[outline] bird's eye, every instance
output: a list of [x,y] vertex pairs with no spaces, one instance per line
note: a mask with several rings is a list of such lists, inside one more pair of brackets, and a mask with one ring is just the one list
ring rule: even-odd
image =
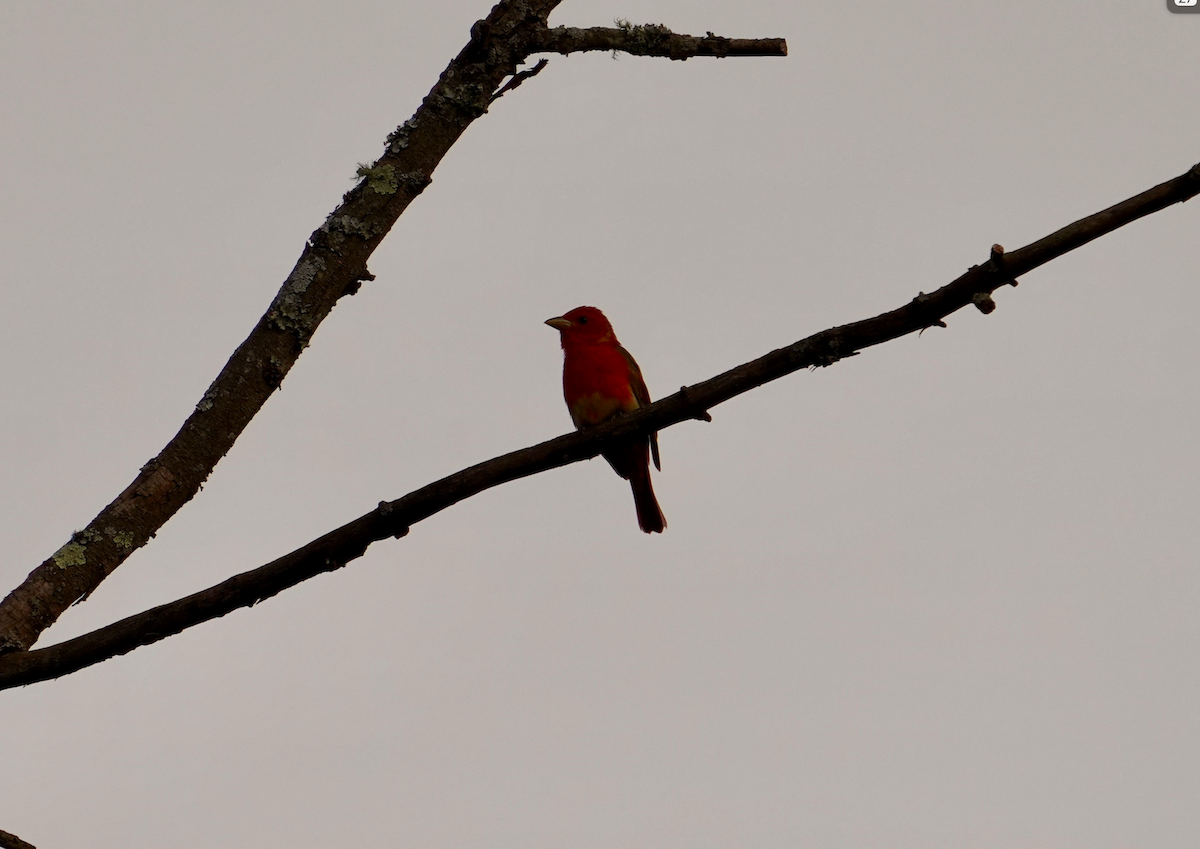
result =
[[578,318],[578,323],[582,325],[582,324],[586,324],[588,322],[588,318],[586,316],[582,316]]

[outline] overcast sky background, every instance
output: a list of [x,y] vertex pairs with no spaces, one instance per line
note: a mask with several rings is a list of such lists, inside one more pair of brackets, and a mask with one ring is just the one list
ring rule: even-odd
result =
[[[639,533],[628,487],[599,459],[505,485],[442,513],[348,566],[268,601],[60,680],[0,693],[0,826],[45,849],[384,846],[457,847],[1195,847],[1200,839],[1200,452],[1195,431],[1200,409],[1200,204],[1156,213],[1000,290],[993,315],[964,310],[937,329],[774,383],[663,433],[657,491],[670,527],[661,537]],[[255,567],[372,508],[464,466],[568,431],[557,334],[541,322],[585,302],[604,308],[658,397],[824,328],[887,311],[983,262],[993,241],[1015,249],[1200,162],[1200,16],[1170,15],[1161,0],[803,3],[754,0],[565,0],[551,24],[664,23],[684,33],[788,38],[790,57],[671,61],[597,54],[562,57],[471,126],[370,263],[378,279],[338,305],[287,379],[191,504],[42,641],[67,638]],[[490,1],[112,3],[0,3],[0,396],[0,591],[7,592],[115,496],[174,433],[287,277],[305,241],[432,85]]]

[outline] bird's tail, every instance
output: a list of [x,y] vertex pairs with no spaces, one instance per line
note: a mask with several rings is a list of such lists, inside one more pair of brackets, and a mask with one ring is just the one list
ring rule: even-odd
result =
[[646,533],[662,533],[667,524],[655,496],[651,482],[648,463],[643,462],[634,466],[630,479],[640,529]]

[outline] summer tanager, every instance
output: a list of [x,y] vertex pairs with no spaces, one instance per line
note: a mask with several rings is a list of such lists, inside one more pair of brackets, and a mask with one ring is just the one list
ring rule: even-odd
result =
[[[544,323],[559,330],[564,356],[563,382],[564,396],[573,422],[578,429],[596,425],[650,403],[650,397],[640,370],[633,358],[619,343],[607,318],[595,307],[581,306]],[[647,533],[660,533],[666,528],[666,523],[652,488],[649,469],[649,457],[652,452],[656,468],[661,469],[657,439],[657,433],[608,447],[602,454],[618,474],[630,482],[640,528]]]

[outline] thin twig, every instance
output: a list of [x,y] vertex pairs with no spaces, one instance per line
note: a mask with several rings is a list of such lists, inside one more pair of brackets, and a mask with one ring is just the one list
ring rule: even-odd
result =
[[538,74],[548,63],[548,59],[541,59],[532,68],[521,71],[515,74],[498,90],[491,96],[489,103],[494,102],[506,93],[518,87],[526,80]]

